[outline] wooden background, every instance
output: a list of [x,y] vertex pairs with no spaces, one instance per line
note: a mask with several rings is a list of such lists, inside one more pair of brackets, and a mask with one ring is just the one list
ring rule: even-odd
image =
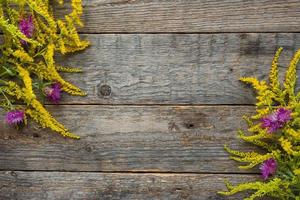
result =
[[[84,74],[64,75],[67,79],[83,88],[88,93],[87,97],[72,97],[65,95],[61,104],[57,106],[48,105],[49,110],[72,131],[81,136],[81,140],[64,139],[59,135],[49,131],[41,130],[34,124],[19,132],[8,127],[4,121],[4,112],[0,110],[0,199],[67,199],[188,199],[213,200],[242,199],[243,195],[227,198],[217,195],[217,191],[225,189],[223,181],[227,179],[235,183],[259,178],[257,168],[251,171],[239,170],[236,162],[230,160],[227,153],[223,151],[223,144],[227,144],[236,149],[243,150],[254,148],[236,139],[236,129],[246,127],[241,119],[242,115],[253,113],[255,99],[251,89],[238,82],[240,76],[255,76],[263,79],[267,77],[274,51],[280,46],[285,49],[280,61],[280,69],[284,72],[290,58],[300,45],[300,0],[101,0],[83,0],[85,11],[83,18],[86,26],[80,30],[82,37],[91,41],[92,46],[84,52],[74,55],[58,58],[59,62],[67,66],[83,66]],[[56,12],[58,16],[68,12],[70,7],[57,7]]]

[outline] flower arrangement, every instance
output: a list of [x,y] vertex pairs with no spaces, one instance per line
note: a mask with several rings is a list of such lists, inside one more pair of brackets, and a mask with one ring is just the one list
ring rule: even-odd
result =
[[249,190],[253,192],[246,200],[252,200],[257,198],[266,196],[273,197],[280,199],[300,199],[300,100],[300,92],[295,94],[295,86],[297,78],[296,71],[296,67],[300,57],[300,49],[296,52],[289,65],[286,73],[284,83],[281,84],[278,77],[278,60],[283,48],[279,48],[276,53],[273,60],[268,82],[264,81],[260,81],[252,77],[244,77],[239,80],[252,85],[257,93],[256,113],[253,116],[244,118],[248,125],[248,134],[241,130],[238,131],[240,139],[253,144],[263,149],[265,153],[253,152],[242,152],[231,149],[225,146],[225,148],[231,155],[232,159],[242,163],[247,163],[239,167],[242,169],[249,169],[258,166],[261,173],[261,180],[259,181],[244,183],[234,186],[227,182],[228,191],[218,193],[225,195],[232,195],[240,192]]
[[86,95],[83,91],[62,78],[60,72],[81,72],[79,68],[74,68],[61,66],[55,63],[55,54],[66,54],[85,49],[89,45],[89,41],[82,41],[77,32],[76,26],[83,26],[80,17],[83,13],[81,0],[71,0],[72,11],[65,15],[63,19],[55,19],[53,11],[53,5],[63,6],[65,1],[61,0],[54,1],[50,3],[48,0],[0,0],[0,27],[3,33],[0,47],[1,51],[0,58],[0,96],[0,106],[7,111],[6,118],[6,122],[10,125],[19,128],[27,124],[28,116],[40,124],[42,128],[49,128],[63,136],[78,139],[79,137],[73,134],[53,117],[45,108],[43,104],[46,98],[50,101],[57,104],[60,101],[62,92],[82,96]]

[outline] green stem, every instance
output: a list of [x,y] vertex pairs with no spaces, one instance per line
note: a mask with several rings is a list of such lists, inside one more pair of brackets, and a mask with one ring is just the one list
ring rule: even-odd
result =
[[12,104],[8,98],[3,91],[3,90],[0,89],[0,91],[3,95],[7,102],[11,110],[13,107],[13,105]]
[[33,58],[34,58],[42,54],[42,52],[43,54],[46,49],[47,48],[45,48],[43,49],[33,56]]
[[7,82],[1,79],[0,78],[0,83],[2,83],[6,85],[7,83]]
[[6,71],[2,73],[1,72],[0,77],[1,77],[7,74],[7,71]]

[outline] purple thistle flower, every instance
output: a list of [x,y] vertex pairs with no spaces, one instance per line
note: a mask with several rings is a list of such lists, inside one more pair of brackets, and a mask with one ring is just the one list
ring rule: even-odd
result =
[[284,108],[279,108],[277,111],[277,118],[279,122],[284,123],[289,122],[287,121],[291,120],[291,111]]
[[61,97],[61,85],[59,83],[55,83],[50,86],[52,87],[45,87],[44,91],[49,101],[50,101],[57,104],[60,101]]
[[[26,19],[27,18],[22,18],[19,23],[19,28],[22,33],[28,38],[31,38],[33,34],[34,28],[33,20],[31,15]],[[26,44],[26,41],[22,40],[21,41],[22,44]]]
[[260,167],[259,170],[260,168],[261,174],[263,179],[266,180],[271,176],[274,175],[277,169],[277,163],[275,159],[271,158],[269,159],[264,161]]
[[267,128],[268,132],[271,133],[272,133],[281,128],[290,120],[292,119],[291,116],[291,111],[287,109],[283,108],[280,108],[271,114],[261,119],[262,124],[260,125],[264,128]]
[[24,122],[25,115],[24,111],[20,110],[15,110],[7,112],[6,117],[6,122],[10,125],[18,125],[23,122]]

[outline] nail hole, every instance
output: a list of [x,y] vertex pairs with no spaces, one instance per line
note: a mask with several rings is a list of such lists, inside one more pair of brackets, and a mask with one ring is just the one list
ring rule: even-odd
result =
[[33,137],[37,137],[36,138],[41,136],[37,133],[33,133]]
[[92,150],[92,148],[88,146],[86,146],[85,149],[87,152],[91,152]]
[[195,125],[191,123],[187,123],[186,126],[188,128],[193,128],[194,126]]

